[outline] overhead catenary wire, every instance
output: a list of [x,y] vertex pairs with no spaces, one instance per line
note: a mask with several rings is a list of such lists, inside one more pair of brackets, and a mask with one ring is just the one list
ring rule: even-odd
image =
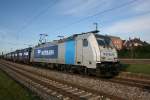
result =
[[[18,33],[19,36],[20,35],[21,32],[28,27],[33,24],[34,21],[36,20],[45,13],[56,4],[58,0],[53,0],[55,1],[51,4],[50,4],[44,9],[34,16],[23,26],[19,29],[17,33]],[[18,39],[19,37],[18,35]],[[52,0],[50,0],[50,1],[51,1]]]
[[[64,29],[70,27],[75,24],[79,23],[85,20],[92,18],[92,17],[100,15],[105,13],[108,12],[121,8],[122,8],[131,4],[137,1],[140,1],[138,0],[132,0],[130,1],[117,6],[104,10],[97,13],[83,18],[68,24],[58,28],[55,30],[59,30]],[[43,10],[33,17],[32,17],[30,21],[25,24],[17,33],[19,34],[25,29],[28,27],[36,20],[43,14],[47,12],[47,10],[54,6],[56,4],[57,0],[56,0],[53,2],[54,3],[49,5],[46,7],[47,8]]]
[[12,45],[16,46],[17,45],[23,45],[30,46],[34,46],[31,44],[22,43],[24,44],[20,43],[18,43],[5,41],[0,41],[3,42],[6,44]]
[[[12,46],[23,45],[27,47],[28,48],[29,47],[33,47],[35,45],[31,44],[22,43],[24,44],[20,43],[18,43],[5,41],[0,41],[0,42],[4,42],[6,44],[11,45],[11,48],[10,46],[8,50],[8,48],[3,50],[0,50],[0,52],[6,53],[7,52],[11,52],[12,50]],[[18,48],[15,49],[14,47],[13,49],[17,50]],[[20,47],[20,49],[21,49],[21,48]],[[10,49],[10,50],[9,51],[9,49]]]
[[73,25],[81,22],[91,18],[105,13],[110,12],[114,10],[116,10],[122,8],[126,6],[128,6],[140,0],[132,0],[130,1],[117,6],[104,10],[97,13],[83,18],[68,24],[58,28],[55,30],[59,30],[67,28],[72,26]]
[[[140,0],[131,0],[131,1],[124,3],[115,7],[110,8],[99,12],[97,13],[86,17],[73,22],[64,26],[57,29],[58,30],[64,29],[70,27],[75,24],[79,23],[85,20],[92,18],[92,17],[100,15],[105,13],[110,12],[114,10],[116,10],[122,8],[126,6],[130,6],[129,5],[134,3]],[[41,11],[36,15],[31,18],[30,21],[25,24],[17,33],[19,34],[25,29],[28,27],[36,20],[43,14],[47,12],[47,10],[54,6],[56,4],[57,0],[55,0],[53,3],[53,4],[48,5],[45,9]],[[8,43],[7,41],[7,44],[18,45],[18,43],[10,43],[12,42]],[[28,44],[22,44],[25,45],[30,45]]]

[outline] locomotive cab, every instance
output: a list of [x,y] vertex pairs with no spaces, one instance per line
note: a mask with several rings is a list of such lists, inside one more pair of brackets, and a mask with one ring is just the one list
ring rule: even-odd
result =
[[111,40],[108,36],[96,35],[95,34],[95,38],[96,38],[100,53],[100,62],[97,62],[97,66],[96,71],[97,69],[97,74],[101,73],[99,74],[103,75],[112,76],[113,73],[113,75],[118,74],[119,65],[118,54],[117,56],[117,51]]
[[97,42],[100,52],[100,62],[117,62],[118,61],[117,57],[118,59],[117,55],[117,52],[114,45],[113,44],[110,38],[106,36],[95,35]]
[[96,71],[96,75],[111,76],[113,75],[111,74],[117,74],[118,72],[119,63],[117,53],[117,51],[111,40],[108,36],[104,35],[101,35],[93,32],[89,32],[84,34],[78,35],[78,37],[76,39],[76,64],[78,65],[82,65],[87,67],[90,72],[91,74],[91,72],[95,74],[95,70]]

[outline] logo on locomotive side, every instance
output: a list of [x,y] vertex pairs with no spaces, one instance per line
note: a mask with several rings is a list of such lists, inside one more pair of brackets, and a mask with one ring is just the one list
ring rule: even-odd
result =
[[54,50],[37,50],[37,53],[40,55],[44,55],[42,56],[49,55],[54,55]]
[[55,46],[51,46],[40,48],[38,48],[34,49],[34,54],[35,58],[47,58],[45,59],[52,58],[57,58],[58,56],[58,46],[57,45]]

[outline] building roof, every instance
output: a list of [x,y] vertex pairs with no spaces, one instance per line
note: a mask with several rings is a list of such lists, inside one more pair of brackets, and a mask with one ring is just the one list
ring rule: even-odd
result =
[[108,37],[116,39],[122,39],[119,37],[115,36],[107,35]]
[[123,45],[126,47],[136,46],[134,45],[137,44],[138,44],[138,46],[148,45],[148,43],[144,41],[140,40],[140,38],[133,38],[135,39],[130,39],[125,41]]

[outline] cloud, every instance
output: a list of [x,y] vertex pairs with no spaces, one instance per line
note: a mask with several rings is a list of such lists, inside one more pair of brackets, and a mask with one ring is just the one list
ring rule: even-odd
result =
[[130,19],[122,20],[113,24],[110,26],[104,29],[107,30],[109,32],[122,32],[126,33],[131,32],[140,32],[138,31],[143,32],[150,30],[150,14],[147,15],[138,17],[135,17]]
[[114,23],[110,26],[106,27],[103,29],[104,33],[108,33],[116,35],[119,35],[123,37],[123,38],[126,37],[126,38],[130,36],[141,37],[146,40],[150,42],[150,32],[149,34],[150,30],[150,14],[148,14],[146,15],[132,18],[119,21]]
[[132,10],[135,12],[145,12],[150,11],[149,7],[150,9],[150,0],[143,0],[139,2],[134,6],[133,5]]
[[65,1],[67,0],[63,0],[56,6],[60,8],[59,11],[59,13],[66,15],[79,16],[81,16],[95,13],[96,11],[105,9],[111,4],[110,0],[109,2],[105,0],[71,0]]
[[[97,12],[105,10],[110,8],[115,7],[121,4],[125,4],[124,3],[132,1],[133,0],[129,0],[118,2],[115,0],[108,0],[110,1],[104,0],[62,0],[58,2],[56,8],[58,12],[58,13],[66,15],[77,16],[82,16],[91,15],[97,13]],[[132,6],[128,6],[127,9],[128,9],[127,13],[138,13],[145,12],[149,11],[150,4],[150,0],[139,0],[135,2],[134,3]]]

